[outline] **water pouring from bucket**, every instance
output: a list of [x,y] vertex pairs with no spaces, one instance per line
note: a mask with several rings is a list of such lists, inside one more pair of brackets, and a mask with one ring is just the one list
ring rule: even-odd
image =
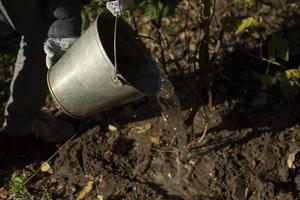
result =
[[104,12],[98,16],[96,20],[71,47],[65,54],[48,72],[48,85],[51,93],[55,101],[64,112],[75,118],[85,118],[115,106],[130,102],[146,95],[152,95],[156,96],[161,107],[164,116],[170,127],[174,132],[178,139],[178,148],[180,152],[180,157],[187,157],[187,151],[186,147],[187,139],[187,135],[180,116],[181,107],[171,82],[164,76],[161,77],[161,73],[154,62],[142,41],[136,35],[136,31],[122,19],[115,16],[108,12]]
[[[153,95],[160,89],[160,73],[142,41],[136,37],[135,32],[125,21],[119,18],[117,23],[116,42],[114,43],[115,18],[110,12],[105,12],[100,14],[96,20],[71,47],[66,53],[48,72],[48,85],[51,93],[56,102],[64,112],[75,118],[85,118],[90,116],[95,113],[129,102],[147,95]],[[116,68],[114,63],[118,63]]]

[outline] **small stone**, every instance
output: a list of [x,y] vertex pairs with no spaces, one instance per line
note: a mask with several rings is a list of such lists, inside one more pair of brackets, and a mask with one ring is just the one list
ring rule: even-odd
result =
[[195,161],[190,160],[189,163],[189,164],[194,165],[195,165]]

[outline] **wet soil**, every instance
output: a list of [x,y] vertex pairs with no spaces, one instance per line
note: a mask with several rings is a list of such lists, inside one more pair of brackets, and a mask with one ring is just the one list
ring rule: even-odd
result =
[[[119,131],[111,133],[102,131],[100,127],[95,127],[87,131],[70,143],[67,148],[61,151],[53,164],[54,173],[51,177],[60,185],[61,189],[57,196],[73,199],[83,187],[92,179],[95,183],[95,189],[87,195],[88,199],[95,199],[98,194],[107,199],[235,199],[282,199],[286,200],[300,198],[300,145],[300,129],[299,125],[283,128],[282,130],[271,127],[243,128],[229,131],[226,124],[222,124],[222,121],[216,110],[211,117],[217,126],[211,125],[205,139],[196,147],[191,148],[189,157],[183,162],[178,159],[175,149],[169,148],[162,144],[165,141],[151,142],[151,138],[155,135],[161,135],[164,126],[162,120],[155,118],[140,122],[135,122],[127,124]],[[242,110],[235,112],[231,123],[237,123],[244,118]],[[264,113],[252,115],[248,113],[247,120],[262,120],[266,117]],[[289,166],[289,157],[292,153],[298,156],[292,161],[293,165]],[[200,116],[196,117],[198,127],[197,131],[202,131]],[[143,132],[144,123],[151,124],[151,128]],[[278,120],[276,126],[285,127]],[[221,123],[224,128],[219,128]]]

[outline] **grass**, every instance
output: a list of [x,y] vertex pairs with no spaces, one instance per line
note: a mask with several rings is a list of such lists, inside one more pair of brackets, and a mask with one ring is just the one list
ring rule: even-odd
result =
[[8,200],[24,200],[33,199],[33,198],[30,194],[25,185],[25,183],[28,178],[31,174],[31,173],[27,171],[23,171],[23,172],[21,175],[12,177],[10,182],[9,185],[9,196]]
[[51,193],[47,188],[43,186],[41,189],[40,196],[41,196],[41,200],[52,200],[53,198]]

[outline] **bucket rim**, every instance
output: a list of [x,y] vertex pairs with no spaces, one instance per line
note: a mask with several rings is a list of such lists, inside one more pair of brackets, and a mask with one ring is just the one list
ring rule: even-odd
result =
[[96,37],[96,40],[98,45],[97,45],[100,48],[100,51],[104,57],[107,63],[109,64],[109,69],[112,70],[112,72],[114,72],[115,74],[118,74],[116,73],[117,72],[115,67],[114,65],[107,54],[104,47],[103,46],[100,38],[100,34],[98,29],[98,20],[100,20],[100,17],[103,17],[103,16],[110,16],[110,17],[114,15],[111,14],[111,16],[109,15],[110,13],[108,11],[105,11],[99,14],[99,15],[96,17],[96,20],[93,22],[94,23],[94,30],[96,32],[96,34],[98,37]]
[[[161,76],[158,69],[157,65],[153,59],[150,52],[147,49],[141,38],[138,37],[138,41],[142,48],[144,57],[151,66],[156,69],[157,73],[157,76],[158,84],[155,92],[146,92],[148,91],[142,89],[138,89],[133,83],[125,78],[122,73],[118,73],[118,72],[114,65],[112,61],[109,57],[102,43],[101,39],[98,25],[100,18],[105,17],[107,17],[111,19],[111,20],[115,20],[115,16],[113,15],[108,11],[102,11],[97,17],[94,23],[94,28],[97,36],[96,39],[99,48],[109,67],[113,74],[112,76],[121,76],[127,83],[123,85],[132,87],[135,90],[143,95],[152,95],[158,92],[161,84]],[[126,28],[129,28],[131,33],[133,33],[132,36],[136,36],[134,33],[134,29],[121,17],[118,18],[118,23],[122,23],[122,26],[126,26]],[[119,80],[122,82],[121,78]]]

